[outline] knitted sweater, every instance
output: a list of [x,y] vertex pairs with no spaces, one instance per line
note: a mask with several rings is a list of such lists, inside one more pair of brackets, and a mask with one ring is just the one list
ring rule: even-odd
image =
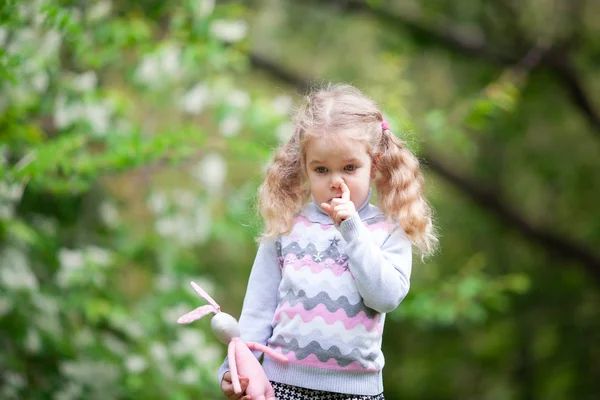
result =
[[[239,323],[243,340],[264,344],[285,355],[289,361],[283,364],[265,354],[262,366],[270,380],[305,388],[359,395],[375,395],[383,392],[382,375],[384,357],[381,351],[381,343],[385,314],[395,309],[408,292],[411,269],[411,245],[402,229],[385,221],[385,217],[378,208],[369,204],[369,197],[355,215],[336,226],[325,212],[314,202],[307,205],[298,216],[290,233],[260,245],[251,273]],[[228,368],[226,359],[219,372],[219,383]]]

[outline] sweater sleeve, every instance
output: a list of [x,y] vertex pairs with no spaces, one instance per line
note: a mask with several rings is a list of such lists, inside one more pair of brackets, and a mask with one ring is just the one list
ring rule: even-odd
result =
[[[281,280],[281,272],[279,265],[275,241],[260,243],[250,275],[239,322],[241,337],[245,342],[251,341],[265,345],[272,334],[272,322],[277,305],[279,284]],[[218,373],[218,381],[220,386],[224,373],[229,371],[228,359],[226,357],[224,362],[221,366]],[[258,359],[262,353],[254,350],[254,354]]]
[[355,214],[354,216],[342,222],[338,228],[347,243],[346,252],[349,258],[349,268],[355,278],[357,286],[365,305],[381,313],[391,312],[397,307],[407,294],[409,290],[412,264],[412,249],[411,244],[403,230],[397,225],[380,248],[372,239],[371,233],[360,219],[359,215]]

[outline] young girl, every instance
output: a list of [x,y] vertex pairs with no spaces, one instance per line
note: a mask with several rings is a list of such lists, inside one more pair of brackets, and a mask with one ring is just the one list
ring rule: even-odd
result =
[[[382,369],[384,362],[381,345],[385,315],[397,307],[409,290],[412,243],[425,255],[431,253],[436,243],[431,210],[423,194],[423,180],[418,161],[405,144],[392,133],[375,103],[352,86],[338,84],[316,92],[306,97],[306,105],[297,113],[295,132],[288,143],[278,149],[259,190],[260,209],[265,223],[265,229],[251,273],[239,323],[243,340],[264,344],[285,356],[289,361],[283,364],[265,354],[263,367],[279,400],[312,399],[383,399]],[[231,399],[250,397],[234,392],[226,361],[218,373],[224,395]],[[372,181],[376,190],[379,208],[370,204]],[[242,378],[242,391],[248,383]]]

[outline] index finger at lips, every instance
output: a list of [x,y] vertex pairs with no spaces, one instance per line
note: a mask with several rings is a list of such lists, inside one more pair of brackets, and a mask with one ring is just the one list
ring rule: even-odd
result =
[[345,183],[346,182],[342,182],[341,185],[342,195],[342,199],[349,201],[350,199],[350,191],[348,187]]

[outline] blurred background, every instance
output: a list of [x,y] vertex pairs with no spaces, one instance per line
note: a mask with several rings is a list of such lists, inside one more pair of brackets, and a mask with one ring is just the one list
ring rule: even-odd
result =
[[208,318],[188,326],[175,325],[178,316],[204,303],[189,287],[190,279],[199,283],[231,314],[238,317],[262,222],[255,213],[256,190],[272,150],[294,131],[288,117],[307,90],[329,82],[349,82],[378,100],[394,132],[406,140],[422,161],[440,235],[440,252],[422,262],[415,256],[411,294],[388,318],[384,335],[386,399],[597,399],[600,395],[600,67],[600,2],[589,0],[418,0],[240,1],[190,0],[99,1],[1,0],[0,15],[0,399],[220,399],[215,373],[225,353],[210,331]]

